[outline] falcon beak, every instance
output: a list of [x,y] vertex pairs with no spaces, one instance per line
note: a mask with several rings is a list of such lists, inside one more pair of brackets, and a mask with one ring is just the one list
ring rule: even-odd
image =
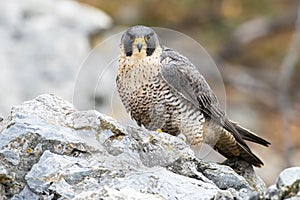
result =
[[139,52],[141,52],[141,50],[143,46],[143,45],[145,42],[144,38],[136,38],[134,42],[135,45],[136,43],[136,46]]
[[142,48],[142,44],[143,43],[139,42],[137,43],[137,47],[139,51],[140,52]]

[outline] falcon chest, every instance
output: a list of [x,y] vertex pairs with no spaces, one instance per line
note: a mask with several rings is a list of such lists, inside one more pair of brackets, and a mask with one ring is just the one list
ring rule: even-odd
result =
[[122,101],[126,109],[137,122],[140,126],[142,124],[146,127],[152,128],[149,125],[155,116],[154,117],[153,111],[160,110],[159,106],[163,107],[163,97],[162,92],[164,89],[164,84],[159,75],[161,68],[160,57],[155,53],[151,56],[139,57],[139,55],[134,55],[129,57],[125,56],[120,56],[119,61],[119,68],[117,80],[118,91],[120,95]]

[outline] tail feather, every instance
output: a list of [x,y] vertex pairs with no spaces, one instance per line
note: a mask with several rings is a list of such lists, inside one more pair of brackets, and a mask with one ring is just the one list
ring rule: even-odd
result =
[[232,149],[232,144],[230,150],[227,145],[222,144],[222,139],[216,144],[215,148],[222,154],[226,157],[228,158],[234,156],[235,156],[233,151],[231,150],[238,148],[239,152],[239,157],[257,167],[259,167],[263,166],[263,162],[254,154],[245,142],[244,140],[257,143],[267,147],[271,144],[270,143],[262,138],[261,138],[254,133],[238,125],[238,124],[227,119],[225,119],[223,127],[227,131],[229,132],[225,132],[224,136],[227,135],[228,139],[233,136],[235,138],[236,146],[236,147]]
[[217,142],[214,147],[217,151],[227,158],[237,157],[244,160],[257,167],[259,167],[263,166],[263,162],[253,153],[247,145],[246,143],[241,143],[235,139],[233,134],[225,130],[224,130],[220,136]]
[[252,142],[260,144],[267,147],[270,145],[270,142],[269,142],[262,138],[258,136],[254,133],[236,124],[235,127],[237,131],[238,131],[242,138],[242,139]]
[[240,146],[240,156],[243,160],[247,161],[253,165],[253,166],[260,167],[261,167],[265,164],[251,151],[245,150],[244,148]]

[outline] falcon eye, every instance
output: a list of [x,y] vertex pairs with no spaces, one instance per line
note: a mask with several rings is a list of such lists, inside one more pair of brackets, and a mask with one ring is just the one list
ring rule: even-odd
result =
[[146,37],[145,35],[145,40],[148,41],[150,40],[151,36],[152,35],[147,35]]
[[134,36],[130,34],[127,34],[129,40],[132,41],[134,40]]

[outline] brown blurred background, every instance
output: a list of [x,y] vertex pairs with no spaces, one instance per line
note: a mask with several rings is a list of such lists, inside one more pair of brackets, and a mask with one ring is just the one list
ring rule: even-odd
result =
[[[155,27],[162,27],[176,30],[193,38],[201,44],[214,59],[224,79],[227,97],[227,110],[229,117],[256,132],[261,136],[267,139],[273,144],[268,148],[251,145],[254,150],[265,162],[265,167],[257,170],[268,185],[274,182],[274,178],[284,167],[300,165],[300,64],[299,60],[300,50],[300,18],[298,22],[298,31],[296,23],[300,3],[296,0],[247,0],[243,1],[233,0],[207,0],[203,1],[193,0],[184,0],[180,1],[168,0],[163,1],[159,0],[116,0],[112,1],[102,0],[82,0],[80,1],[101,9],[113,18],[114,24],[113,28],[123,30],[127,27],[139,24]],[[91,43],[96,44],[104,38],[94,37]]]

